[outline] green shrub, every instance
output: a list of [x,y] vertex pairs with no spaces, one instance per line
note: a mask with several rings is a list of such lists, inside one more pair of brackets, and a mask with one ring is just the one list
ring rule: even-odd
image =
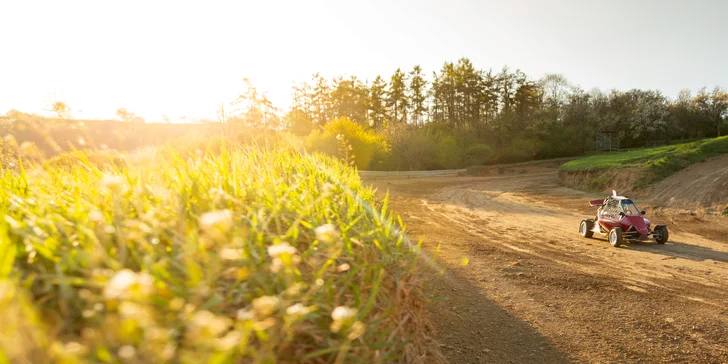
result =
[[584,153],[585,141],[585,135],[578,129],[574,127],[570,127],[556,124],[558,125],[547,125],[544,130],[541,130],[541,145],[535,153],[538,159],[549,159],[559,157],[580,155]]
[[486,144],[475,144],[467,146],[466,148],[462,166],[465,167],[475,165],[482,165],[493,159],[495,155],[493,148]]
[[270,151],[257,147],[223,148],[219,153],[187,158],[169,153],[128,165],[123,171],[101,170],[95,163],[75,163],[70,155],[48,165],[48,172],[35,174],[32,181],[25,173],[0,171],[0,308],[0,362],[270,362],[278,361],[341,362],[412,362],[426,356],[438,360],[437,352],[430,351],[432,334],[423,313],[425,308],[414,268],[418,263],[417,246],[412,248],[384,204],[375,200],[373,190],[362,185],[355,171],[328,157],[304,155],[290,149]]
[[384,137],[372,131],[365,130],[362,126],[353,122],[346,118],[340,118],[331,121],[326,125],[322,131],[315,130],[307,136],[305,143],[307,150],[314,152],[321,152],[339,158],[345,158],[340,151],[337,139],[337,135],[343,135],[346,141],[351,145],[356,167],[363,170],[372,167],[376,167],[380,162],[385,160],[388,154],[388,147]]
[[386,162],[383,167],[390,170],[429,170],[442,168],[437,161],[437,137],[432,133],[426,130],[420,129],[406,129],[402,130],[388,130],[387,139],[391,149]]
[[436,152],[436,160],[442,168],[448,169],[457,168],[461,166],[462,155],[461,150],[453,136],[445,136],[437,143]]
[[511,144],[497,150],[497,157],[491,162],[494,163],[505,164],[522,162],[535,159],[537,153],[540,149],[540,143],[535,137],[519,137],[514,139]]

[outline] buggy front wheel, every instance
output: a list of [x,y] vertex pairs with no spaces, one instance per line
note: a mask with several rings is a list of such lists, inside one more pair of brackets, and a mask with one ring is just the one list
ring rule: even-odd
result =
[[668,241],[669,235],[668,231],[666,226],[656,226],[653,232],[653,236],[656,243],[660,244],[664,244]]
[[614,247],[620,247],[623,241],[623,229],[619,227],[618,227],[611,229],[608,236],[610,244]]

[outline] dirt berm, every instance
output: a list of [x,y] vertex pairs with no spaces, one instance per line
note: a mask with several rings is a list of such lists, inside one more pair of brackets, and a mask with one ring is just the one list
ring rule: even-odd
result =
[[605,170],[601,169],[574,171],[559,170],[559,181],[562,185],[578,189],[596,191],[608,193],[615,189],[621,194],[641,197],[649,200],[657,206],[670,207],[680,209],[698,210],[721,214],[725,212],[728,205],[728,154],[710,159],[703,162],[694,164],[651,186],[646,186],[643,182],[649,178],[648,173],[644,168],[630,168]]
[[707,160],[707,161],[695,164],[673,175],[650,187],[646,192],[656,204],[681,209],[705,209],[717,212],[727,212],[728,204],[728,154]]

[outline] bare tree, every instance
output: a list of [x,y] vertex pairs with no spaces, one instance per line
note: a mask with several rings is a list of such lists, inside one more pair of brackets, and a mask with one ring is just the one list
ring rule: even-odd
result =
[[721,134],[721,125],[725,122],[724,118],[728,115],[728,93],[726,90],[719,87],[715,87],[711,94],[707,93],[703,87],[693,99],[699,111],[708,117],[716,131],[718,138]]
[[51,106],[51,111],[55,113],[56,114],[58,119],[66,119],[71,116],[70,115],[71,110],[69,106],[65,103],[61,101],[55,101]]
[[538,83],[543,91],[543,102],[550,107],[558,107],[564,104],[567,100],[571,86],[566,78],[560,74],[546,74]]
[[124,108],[121,108],[117,109],[116,114],[120,119],[121,121],[129,123],[144,123],[145,121],[142,117],[135,115],[135,114],[128,111]]

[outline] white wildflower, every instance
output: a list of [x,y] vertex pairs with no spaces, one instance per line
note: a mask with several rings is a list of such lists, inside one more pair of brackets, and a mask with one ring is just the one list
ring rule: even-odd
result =
[[331,316],[334,321],[345,321],[350,319],[356,316],[357,312],[356,308],[351,308],[344,306],[337,306],[332,312]]
[[343,263],[345,264],[342,264],[337,267],[337,271],[341,272],[345,272],[349,270],[350,269],[350,265],[347,263]]
[[232,211],[228,210],[219,210],[205,213],[200,216],[199,221],[200,228],[204,231],[208,231],[213,228],[217,228],[223,231],[228,231],[232,228],[233,224],[233,216]]
[[134,320],[145,326],[148,326],[152,324],[153,320],[152,314],[148,308],[144,306],[131,302],[127,301],[123,301],[119,306],[118,310],[121,317],[125,319]]
[[356,309],[343,306],[339,306],[334,309],[331,315],[333,321],[330,326],[330,330],[335,333],[337,333],[355,317],[357,313]]
[[154,278],[146,272],[142,272],[137,275],[139,285],[144,289],[148,289],[152,287],[154,283]]
[[237,311],[237,319],[241,321],[248,321],[252,320],[256,317],[255,316],[254,312],[248,310],[242,309]]
[[329,197],[333,195],[334,194],[335,186],[332,184],[328,182],[323,185],[322,194],[325,197]]
[[291,255],[296,254],[297,251],[295,247],[291,246],[288,242],[281,242],[280,244],[271,245],[267,249],[269,256],[274,257],[274,258],[284,254],[289,254]]
[[302,283],[295,283],[286,289],[286,294],[290,296],[294,296],[299,294],[305,287]]
[[234,260],[241,259],[243,254],[243,249],[223,248],[221,250],[219,254],[222,259],[227,260]]
[[298,303],[291,306],[286,309],[286,313],[291,316],[297,316],[295,317],[303,316],[311,312],[312,308],[311,307],[307,307],[301,304],[302,303]]
[[253,308],[257,315],[261,317],[266,317],[272,314],[277,308],[279,304],[280,300],[277,296],[263,296],[253,300],[252,303]]
[[191,337],[198,337],[202,336],[207,337],[217,337],[229,329],[231,322],[227,317],[218,316],[208,311],[204,310],[195,313],[191,318],[189,326]]
[[217,345],[217,349],[224,351],[232,350],[235,346],[239,344],[241,340],[241,335],[239,331],[231,331],[222,338],[218,340]]
[[101,185],[107,188],[114,190],[120,189],[124,184],[125,182],[123,177],[116,175],[111,175],[107,174],[102,177],[101,181]]
[[316,228],[314,231],[316,236],[316,239],[322,242],[327,243],[332,243],[340,237],[340,233],[337,231],[335,226],[331,224],[326,224]]
[[148,296],[151,292],[153,288],[154,280],[152,276],[144,272],[140,273],[136,273],[128,269],[123,269],[114,275],[105,288],[104,293],[104,297],[109,300],[118,299],[124,299],[133,295],[137,295],[143,297]]
[[118,309],[121,316],[125,318],[132,318],[141,315],[143,310],[141,306],[137,304],[132,302],[125,301],[120,304]]
[[135,284],[137,278],[136,273],[132,271],[127,269],[123,269],[115,274],[114,276],[105,288],[104,295],[107,299],[114,299],[121,298],[131,286]]
[[157,327],[148,327],[144,332],[144,340],[150,341],[167,340],[169,337],[170,332],[164,329]]
[[269,317],[261,321],[255,322],[253,325],[253,329],[257,331],[262,331],[272,327],[276,324],[276,320],[273,317]]
[[118,356],[123,359],[130,359],[134,357],[136,353],[136,351],[132,346],[128,345],[121,347],[118,352]]
[[268,253],[273,259],[272,263],[270,267],[271,272],[276,273],[280,272],[283,268],[285,263],[287,265],[292,263],[296,264],[300,262],[300,257],[296,256],[297,249],[286,242],[282,242],[279,244],[272,245],[267,248]]

